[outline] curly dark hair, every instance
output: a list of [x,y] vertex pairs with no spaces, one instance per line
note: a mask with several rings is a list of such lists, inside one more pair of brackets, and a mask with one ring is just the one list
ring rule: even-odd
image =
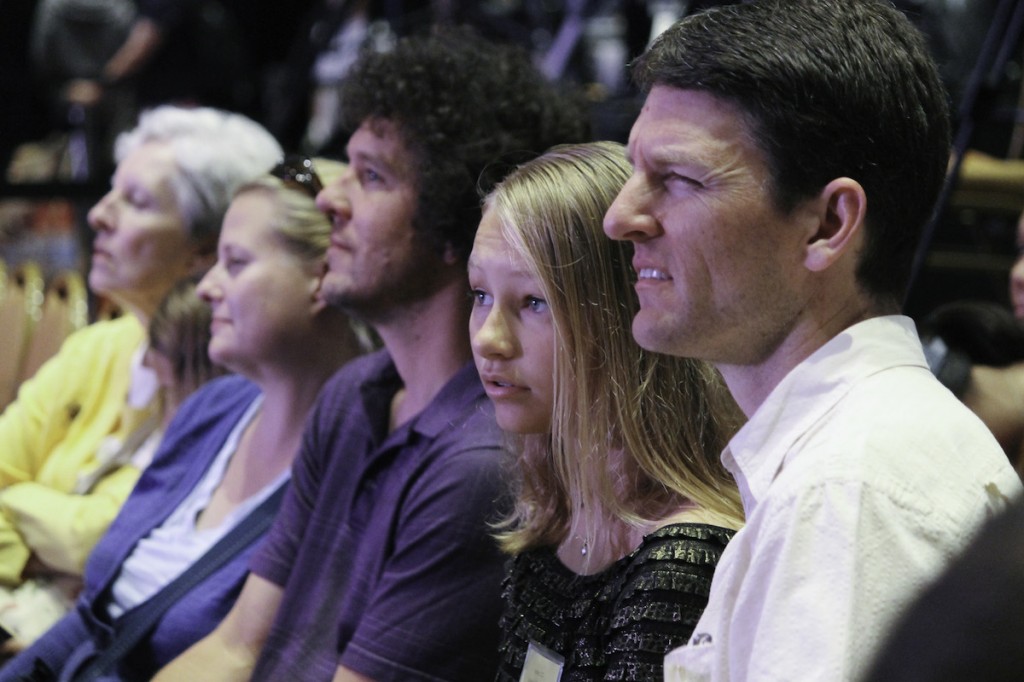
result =
[[898,307],[907,286],[915,247],[934,206],[945,175],[950,145],[950,126],[947,98],[923,36],[900,12],[881,0],[765,0],[721,7],[688,17],[663,33],[633,67],[633,77],[644,90],[657,85],[706,91],[740,106],[772,170],[776,203],[785,211],[818,192],[834,178],[848,176],[862,183],[869,201],[866,245],[857,270],[859,282],[880,302]]
[[503,171],[540,154],[555,144],[587,141],[589,137],[589,122],[583,96],[546,81],[521,48],[487,41],[467,27],[442,27],[426,35],[402,39],[390,53],[365,53],[351,70],[342,87],[345,129],[354,130],[367,120],[378,119],[393,122],[415,158],[419,187],[419,203],[413,226],[439,251],[450,245],[462,259],[467,259],[481,214],[481,199],[502,176]]

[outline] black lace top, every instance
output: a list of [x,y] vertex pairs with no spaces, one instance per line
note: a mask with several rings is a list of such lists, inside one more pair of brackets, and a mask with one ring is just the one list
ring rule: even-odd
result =
[[704,524],[673,524],[649,534],[635,551],[596,575],[579,576],[564,566],[557,557],[554,548],[531,550],[512,559],[504,584],[505,610],[501,620],[500,668],[497,678],[498,682],[518,682],[529,643],[533,641],[565,657],[562,682],[602,680],[662,680],[664,654],[686,642],[706,606],[714,568],[727,542],[732,538],[734,531]]

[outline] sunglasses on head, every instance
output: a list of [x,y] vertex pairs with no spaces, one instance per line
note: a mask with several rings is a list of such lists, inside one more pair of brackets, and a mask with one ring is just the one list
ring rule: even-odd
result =
[[285,182],[297,185],[307,192],[314,198],[323,188],[323,184],[315,170],[311,158],[299,155],[289,155],[283,161],[279,163],[270,171],[271,175]]

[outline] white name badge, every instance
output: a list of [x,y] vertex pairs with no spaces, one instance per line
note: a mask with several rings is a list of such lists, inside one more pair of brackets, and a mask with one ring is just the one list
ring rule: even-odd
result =
[[564,658],[555,652],[535,642],[531,641],[529,645],[519,682],[559,682],[564,665]]

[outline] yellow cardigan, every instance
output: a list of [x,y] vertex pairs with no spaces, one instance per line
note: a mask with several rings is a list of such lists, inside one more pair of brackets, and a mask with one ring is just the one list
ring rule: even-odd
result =
[[131,377],[131,357],[145,340],[145,331],[133,316],[128,315],[114,320],[95,323],[69,336],[57,354],[41,367],[34,377],[22,384],[16,400],[0,416],[0,584],[18,585],[24,565],[33,551],[47,566],[79,575],[91,550],[110,524],[140,475],[134,466],[126,465],[103,477],[86,496],[73,493],[79,474],[97,468],[96,452],[103,438],[113,435],[123,439],[158,408],[158,398],[141,411],[125,404]]

